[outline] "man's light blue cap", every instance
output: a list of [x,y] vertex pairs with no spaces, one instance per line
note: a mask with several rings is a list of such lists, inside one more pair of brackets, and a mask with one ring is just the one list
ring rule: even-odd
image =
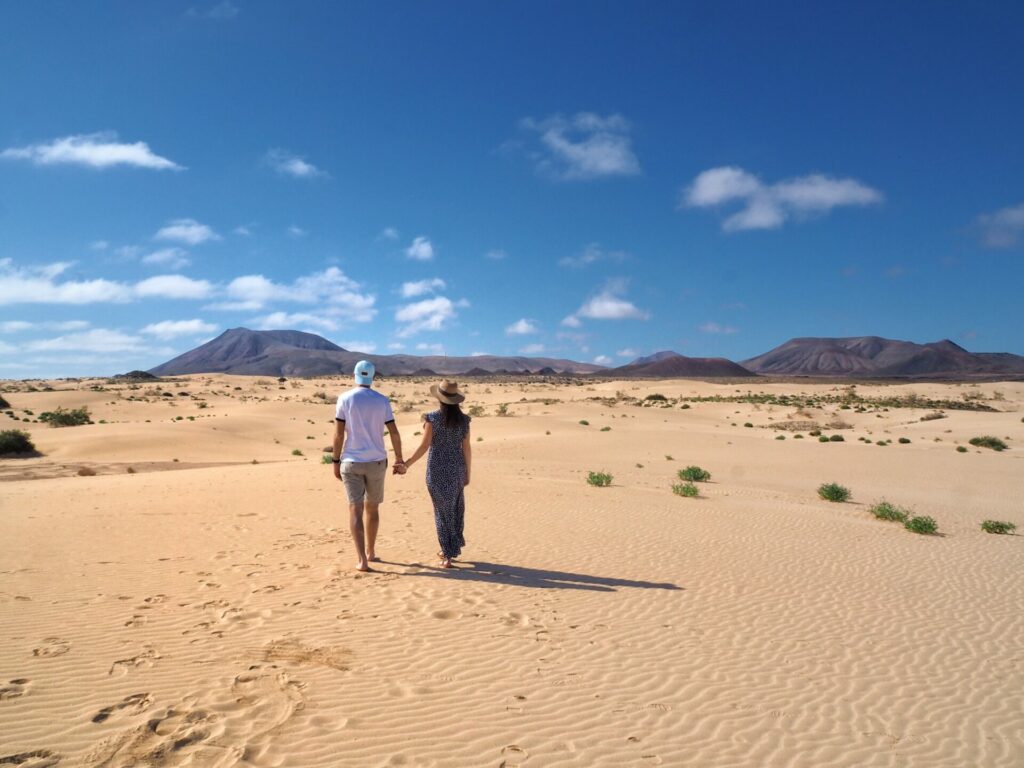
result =
[[372,385],[375,374],[375,367],[371,362],[363,360],[358,362],[354,369],[354,377],[356,385]]

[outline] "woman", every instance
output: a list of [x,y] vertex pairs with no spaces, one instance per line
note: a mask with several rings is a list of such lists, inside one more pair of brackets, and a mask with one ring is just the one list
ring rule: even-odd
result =
[[470,484],[471,454],[469,417],[462,412],[459,405],[466,398],[458,390],[458,383],[446,379],[441,385],[431,385],[430,392],[439,400],[440,408],[424,415],[423,440],[415,453],[405,462],[406,468],[411,467],[430,449],[427,461],[426,482],[433,503],[436,529],[441,550],[438,554],[441,568],[452,568],[452,560],[459,556],[465,543],[463,534],[465,504],[463,488]]

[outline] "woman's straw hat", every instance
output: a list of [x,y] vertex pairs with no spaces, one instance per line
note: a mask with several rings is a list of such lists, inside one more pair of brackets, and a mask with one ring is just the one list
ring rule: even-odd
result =
[[466,397],[459,392],[457,381],[449,380],[444,380],[443,383],[431,385],[430,392],[442,403],[454,405],[463,402]]

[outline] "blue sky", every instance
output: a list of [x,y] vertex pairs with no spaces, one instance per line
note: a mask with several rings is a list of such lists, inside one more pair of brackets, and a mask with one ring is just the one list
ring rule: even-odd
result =
[[0,378],[102,374],[155,365],[231,327],[309,329],[349,348],[381,353],[534,354],[614,364],[666,347],[693,356],[751,357],[795,336],[879,335],[924,342],[948,337],[972,350],[1024,352],[1020,299],[1024,278],[1024,53],[1020,44],[1024,5],[1009,2],[949,3],[285,3],[214,2],[3,3],[0,9]]

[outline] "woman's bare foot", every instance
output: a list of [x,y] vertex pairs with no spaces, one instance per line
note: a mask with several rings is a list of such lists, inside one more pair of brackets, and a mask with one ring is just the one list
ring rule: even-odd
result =
[[450,558],[442,558],[439,564],[439,567],[449,569],[454,567]]
[[357,563],[356,570],[362,572],[368,572],[372,570],[369,566],[368,562],[364,561],[359,561],[361,562]]
[[368,562],[381,562],[381,558],[379,557],[374,554],[370,555],[368,555]]

